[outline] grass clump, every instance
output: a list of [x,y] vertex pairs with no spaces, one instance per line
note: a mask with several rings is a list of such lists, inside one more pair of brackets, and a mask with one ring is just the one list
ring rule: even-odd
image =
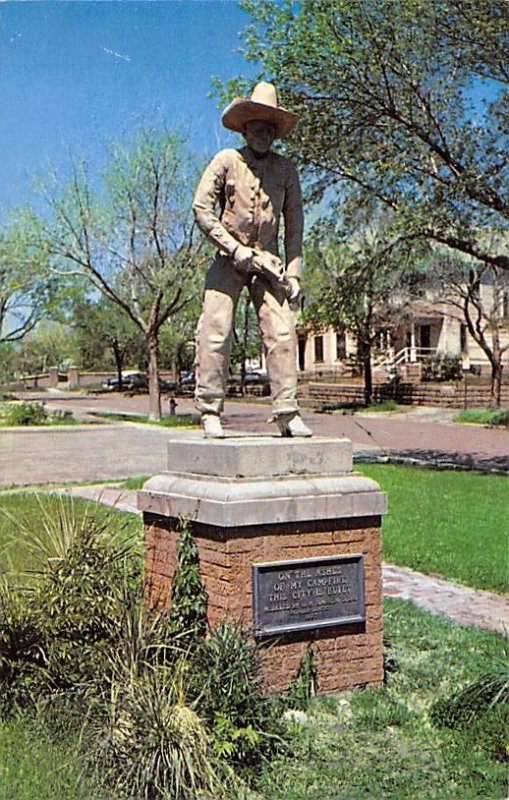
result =
[[505,476],[487,475],[472,472],[438,471],[395,465],[358,465],[358,469],[368,476],[374,478],[388,494],[390,512],[384,519],[384,560],[425,573],[436,573],[446,578],[477,588],[501,592],[507,591],[508,584],[507,563],[507,534],[509,527],[508,481]]
[[122,414],[110,412],[94,412],[94,416],[114,421],[135,422],[143,424],[148,424],[168,428],[196,428],[200,427],[200,419],[199,415],[193,414],[187,414],[167,415],[158,420],[151,419],[147,414],[130,414],[128,413]]
[[381,413],[399,411],[402,407],[394,400],[390,399],[378,402],[377,402],[360,410],[370,413],[383,412]]
[[493,427],[509,427],[509,409],[488,410],[486,409],[465,409],[454,417],[454,421],[458,423],[478,424]]
[[74,424],[76,422],[73,417],[72,413],[67,411],[58,411],[48,412],[44,404],[33,402],[16,402],[6,404],[0,407],[0,425],[4,427],[29,426],[58,425]]

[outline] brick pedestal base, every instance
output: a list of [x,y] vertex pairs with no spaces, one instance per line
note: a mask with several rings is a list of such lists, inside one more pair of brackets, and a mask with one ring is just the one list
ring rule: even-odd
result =
[[[139,496],[139,505],[144,513],[147,599],[151,608],[165,608],[169,605],[172,577],[177,565],[178,517],[186,513],[199,553],[201,575],[208,597],[208,622],[213,629],[226,617],[240,623],[243,629],[253,630],[253,566],[270,562],[300,562],[317,558],[353,555],[363,556],[365,621],[277,635],[259,641],[266,691],[282,691],[296,678],[305,649],[312,646],[319,692],[335,692],[355,686],[380,684],[383,678],[381,556],[380,529],[386,501],[376,484],[348,470],[345,440],[316,440],[307,443],[277,440],[255,440],[255,455],[245,452],[252,440],[239,440],[220,442],[193,441],[186,449],[180,441],[172,457],[182,468],[150,479]],[[330,465],[339,461],[341,469],[334,474]],[[269,463],[276,474],[270,475]],[[182,471],[187,462],[190,471]]]

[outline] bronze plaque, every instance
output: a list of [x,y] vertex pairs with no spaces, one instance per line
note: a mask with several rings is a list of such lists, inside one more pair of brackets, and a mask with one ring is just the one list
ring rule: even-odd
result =
[[254,633],[259,637],[365,622],[363,555],[358,555],[339,556],[253,565]]

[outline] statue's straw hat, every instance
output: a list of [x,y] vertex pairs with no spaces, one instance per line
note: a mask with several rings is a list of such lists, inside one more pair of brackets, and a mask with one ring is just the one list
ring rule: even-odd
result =
[[262,120],[273,124],[276,129],[276,138],[283,138],[293,129],[299,119],[298,115],[278,106],[276,92],[274,85],[266,82],[260,82],[255,87],[250,98],[246,97],[235,98],[224,111],[221,118],[224,126],[229,129],[243,134],[246,123],[253,120]]

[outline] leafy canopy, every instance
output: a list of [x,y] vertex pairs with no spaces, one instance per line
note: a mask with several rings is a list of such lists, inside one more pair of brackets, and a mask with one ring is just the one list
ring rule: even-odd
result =
[[[423,237],[509,270],[507,250],[488,246],[479,231],[507,229],[509,217],[508,121],[509,117],[509,5],[499,0],[355,0],[306,0],[277,4],[268,0],[245,0],[243,5],[254,21],[244,32],[246,59],[260,64],[260,76],[277,84],[281,104],[299,113],[301,121],[286,143],[286,151],[300,166],[309,183],[311,200],[325,197],[332,207],[350,197],[375,197],[395,213],[394,221],[401,233],[410,238]],[[234,79],[223,92],[223,97],[248,90],[244,82]]]

